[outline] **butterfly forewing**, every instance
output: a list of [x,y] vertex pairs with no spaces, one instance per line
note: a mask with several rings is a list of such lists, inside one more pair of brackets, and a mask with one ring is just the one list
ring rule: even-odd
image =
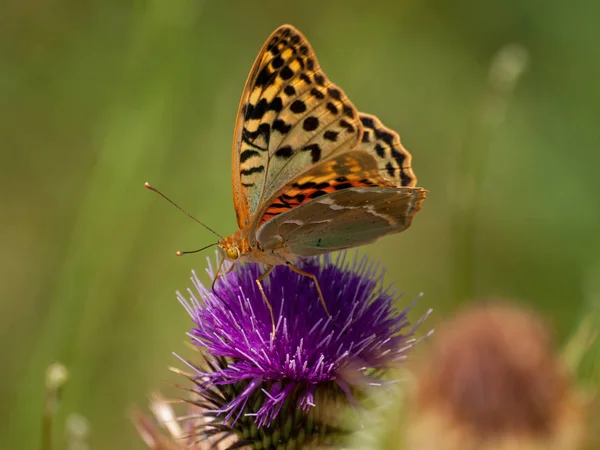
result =
[[238,113],[234,137],[232,174],[235,206],[240,230],[222,246],[239,245],[244,260],[272,264],[288,263],[298,256],[310,256],[369,243],[385,235],[400,232],[408,227],[426,197],[426,190],[416,187],[416,178],[411,167],[411,156],[402,145],[396,132],[384,126],[377,117],[358,112],[340,88],[331,83],[321,69],[310,45],[301,33],[291,26],[285,25],[276,30],[264,45],[255,62],[245,86]]
[[363,127],[361,142],[351,151],[340,154],[308,170],[283,188],[277,198],[273,200],[264,212],[260,223],[264,222],[289,209],[297,207],[313,199],[335,191],[352,187],[415,187],[416,179],[411,167],[411,154],[402,146],[398,133],[384,126],[377,117],[359,112],[359,117]]
[[299,175],[335,154],[351,150],[360,142],[362,129],[358,114],[341,89],[330,82],[321,70],[313,51],[306,39],[294,27],[282,26],[273,33],[261,51],[253,67],[242,96],[234,138],[233,173],[234,198],[240,227],[245,227],[260,220],[268,200],[276,197],[280,189]]
[[363,113],[358,113],[363,127],[363,132],[361,141],[357,148],[374,156],[377,161],[379,171],[381,176],[387,180],[391,181],[398,187],[403,186],[412,187],[416,186],[417,179],[411,168],[411,162],[412,158],[410,154],[401,144],[399,135],[395,131],[384,126],[379,119],[375,116]]

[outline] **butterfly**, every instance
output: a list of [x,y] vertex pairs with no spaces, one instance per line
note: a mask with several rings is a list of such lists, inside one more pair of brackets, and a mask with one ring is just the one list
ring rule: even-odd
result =
[[[368,244],[385,235],[401,232],[409,227],[415,214],[421,209],[427,190],[416,186],[417,180],[411,168],[411,155],[402,145],[396,132],[384,126],[378,118],[358,111],[341,89],[330,81],[321,69],[311,46],[304,36],[291,25],[282,25],[274,31],[258,54],[245,85],[237,114],[232,149],[232,183],[234,204],[239,230],[225,239],[209,227],[196,219],[147,182],[146,188],[154,191],[220,238],[217,243],[225,257],[218,266],[213,282],[213,291],[224,261],[241,261],[265,264],[267,269],[256,281],[270,313],[275,334],[275,322],[272,309],[261,283],[277,265],[286,265],[296,272],[312,279],[325,312],[331,319],[317,277],[294,266],[297,259]],[[195,253],[215,244],[203,248],[186,253]]]
[[239,229],[233,235],[219,240],[218,244],[227,260],[261,263],[268,267],[257,281],[259,285],[276,265],[288,265],[292,270],[312,278],[316,284],[322,303],[326,309],[316,277],[295,267],[294,262],[300,257],[308,257],[367,244],[385,235],[401,232],[410,226],[413,216],[419,211],[426,196],[426,190],[416,186],[416,178],[411,167],[411,155],[402,145],[396,132],[384,126],[378,118],[358,111],[341,89],[330,81],[322,70],[307,39],[292,25],[282,25],[272,33],[257,56],[242,93],[235,126],[232,153],[232,181],[234,205]]

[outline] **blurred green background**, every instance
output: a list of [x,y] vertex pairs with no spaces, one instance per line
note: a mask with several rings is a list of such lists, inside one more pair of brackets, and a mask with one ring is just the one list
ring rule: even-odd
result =
[[[199,248],[215,238],[142,186],[148,180],[223,235],[236,231],[230,176],[232,131],[241,91],[256,54],[269,34],[282,23],[292,23],[309,38],[328,77],[341,86],[360,110],[378,115],[386,124],[400,132],[420,182],[430,196],[408,232],[386,238],[363,250],[388,265],[388,278],[411,298],[424,291],[419,309],[435,308],[430,327],[465,301],[491,296],[509,297],[538,308],[548,317],[563,341],[582,317],[594,311],[600,295],[600,132],[600,26],[600,2],[585,0],[566,5],[564,1],[459,1],[287,2],[117,1],[111,0],[37,2],[3,1],[0,7],[0,115],[2,206],[0,214],[0,336],[3,366],[0,387],[0,448],[38,448],[45,368],[56,359],[67,365],[71,374],[55,429],[57,448],[63,448],[65,416],[76,411],[90,420],[92,448],[143,448],[126,416],[131,405],[145,406],[147,392],[164,387],[168,365],[178,365],[171,352],[180,350],[190,323],[173,292],[188,287],[191,268],[204,272],[206,255],[175,258],[174,250]],[[526,69],[512,87],[509,73],[526,61]]]

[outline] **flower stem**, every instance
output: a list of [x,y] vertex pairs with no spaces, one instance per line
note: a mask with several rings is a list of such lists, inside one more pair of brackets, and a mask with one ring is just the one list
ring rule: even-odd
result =
[[68,372],[65,366],[59,363],[54,363],[47,367],[45,385],[46,385],[42,415],[42,429],[41,450],[51,450],[52,446],[52,435],[53,421],[58,409],[62,392],[62,389],[68,378]]
[[477,213],[481,198],[481,187],[484,179],[490,144],[494,134],[504,122],[508,102],[527,64],[528,56],[527,50],[520,45],[510,44],[500,49],[494,57],[490,65],[486,90],[482,97],[471,133],[467,135],[458,158],[456,176],[450,190],[453,215],[451,220],[454,238],[453,260],[453,299],[460,302],[474,295],[474,287],[476,262],[475,247],[477,228]]

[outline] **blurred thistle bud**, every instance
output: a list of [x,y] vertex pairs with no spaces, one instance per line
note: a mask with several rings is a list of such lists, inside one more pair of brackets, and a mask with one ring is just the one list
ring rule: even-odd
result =
[[494,56],[490,64],[488,75],[488,91],[483,101],[481,115],[483,122],[489,125],[498,125],[504,120],[509,99],[522,76],[525,72],[529,63],[529,52],[525,47],[519,44],[507,44],[500,49]]
[[67,440],[67,450],[88,450],[90,447],[88,441],[91,430],[91,426],[87,418],[80,414],[76,413],[72,413],[67,416],[65,427],[65,432]]
[[416,387],[411,400],[411,419],[407,428],[407,450],[462,450],[467,449],[490,450],[508,449],[535,450],[547,449],[562,450],[575,450],[581,447],[584,433],[582,409],[560,360],[546,326],[535,314],[497,301],[479,306],[471,306],[441,326],[431,349],[421,362],[416,375]]
[[54,392],[60,390],[68,380],[69,374],[67,368],[61,363],[56,362],[49,365],[46,371],[46,390]]
[[45,384],[44,401],[42,413],[42,448],[51,448],[52,442],[53,421],[58,411],[62,397],[62,391],[69,378],[69,374],[67,368],[61,363],[56,362],[49,365],[46,370],[45,379]]
[[529,52],[523,45],[517,44],[507,44],[500,49],[493,58],[489,70],[489,83],[496,90],[505,92],[513,90],[519,79],[526,69],[529,61]]

